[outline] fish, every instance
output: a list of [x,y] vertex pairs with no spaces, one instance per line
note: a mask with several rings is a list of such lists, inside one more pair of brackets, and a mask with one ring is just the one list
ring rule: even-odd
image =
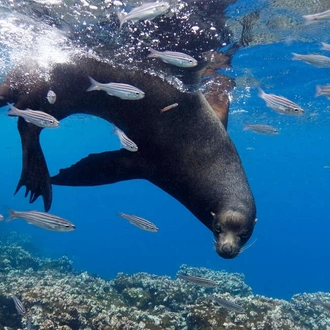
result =
[[10,104],[8,104],[10,108],[10,109],[7,114],[10,116],[19,116],[25,119],[26,122],[31,123],[39,127],[46,128],[51,128],[58,127],[59,125],[59,121],[54,117],[46,113],[41,111],[33,110],[27,108],[26,110],[21,110],[17,108]]
[[329,44],[322,42],[321,43],[322,47],[320,48],[323,50],[328,50],[329,52],[330,48],[330,44]]
[[3,221],[4,220],[4,216],[1,214],[0,215],[0,221]]
[[213,296],[209,296],[209,300],[210,299],[228,310],[238,313],[245,313],[245,309],[241,306],[228,300],[220,298],[216,296],[212,295]]
[[57,96],[56,95],[54,91],[50,90],[49,90],[46,97],[48,101],[50,104],[54,104],[56,101]]
[[328,302],[323,302],[323,301],[319,299],[315,299],[314,301],[313,299],[313,303],[321,306],[329,312],[330,312],[330,303]]
[[330,58],[326,56],[320,55],[310,54],[304,55],[295,53],[291,53],[293,54],[293,60],[301,60],[308,64],[312,65],[319,68],[330,68]]
[[28,316],[27,325],[27,330],[32,330],[32,316],[30,315]]
[[178,103],[173,103],[175,104],[172,104],[163,108],[159,111],[164,112],[165,112],[169,110],[178,106]]
[[114,133],[118,136],[122,147],[127,150],[133,152],[137,152],[138,150],[138,146],[131,140],[127,137],[125,133],[115,126],[114,131]]
[[324,96],[326,96],[329,100],[330,98],[330,84],[325,84],[327,85],[317,85],[316,88],[316,92],[315,97]]
[[260,87],[258,96],[263,99],[266,103],[266,105],[275,111],[281,114],[298,116],[303,114],[304,110],[298,105],[284,97],[275,95],[276,94],[268,94],[264,92]]
[[26,314],[26,310],[24,306],[20,300],[16,295],[13,295],[12,298],[14,302],[15,306],[16,309],[18,313],[22,315]]
[[154,48],[149,48],[150,54],[146,57],[151,58],[159,58],[164,62],[178,67],[185,68],[189,68],[197,66],[198,63],[197,60],[190,56],[186,54],[181,52],[165,51],[159,51],[152,49]]
[[149,221],[145,219],[134,215],[130,215],[120,212],[119,215],[121,217],[129,221],[129,222],[137,227],[146,231],[154,232],[158,232],[158,228],[152,223]]
[[117,12],[117,15],[120,22],[120,29],[124,23],[128,21],[132,21],[135,22],[141,20],[151,20],[158,16],[159,16],[167,12],[170,7],[169,3],[165,2],[154,2],[150,3],[144,3],[143,5],[133,8],[130,12],[126,13],[121,12]]
[[214,288],[219,286],[220,285],[216,282],[212,280],[206,278],[189,275],[185,275],[180,273],[176,275],[178,278],[186,281],[190,283],[208,288]]
[[62,4],[62,0],[31,0],[33,1],[40,4],[47,5],[58,5]]
[[108,95],[118,97],[124,100],[138,100],[144,98],[145,94],[144,92],[137,88],[131,85],[122,83],[114,83],[110,82],[105,84],[97,82],[97,81],[90,77],[89,77],[91,84],[91,85],[87,90],[87,92],[93,91],[97,91],[101,90],[106,92]]
[[244,131],[249,130],[250,130],[257,133],[268,135],[276,135],[280,132],[275,128],[273,127],[268,125],[250,124],[249,125],[245,125],[243,129]]
[[27,211],[21,212],[9,209],[9,216],[6,220],[7,222],[16,219],[22,219],[28,222],[29,224],[37,226],[44,229],[61,232],[66,232],[74,230],[76,228],[74,224],[64,219],[54,215],[47,213],[36,211]]
[[305,19],[305,24],[310,24],[319,21],[330,20],[330,9],[323,12],[315,13],[317,14],[305,15],[302,17]]

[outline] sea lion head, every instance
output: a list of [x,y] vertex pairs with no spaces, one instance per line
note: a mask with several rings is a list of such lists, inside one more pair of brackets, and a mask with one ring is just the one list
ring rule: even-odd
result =
[[213,231],[215,239],[215,248],[217,253],[222,257],[227,259],[231,259],[237,256],[240,252],[242,247],[244,246],[251,236],[253,232],[254,226],[257,220],[255,217],[255,214],[247,215],[243,212],[239,210],[226,210],[218,213],[211,212],[213,219]]

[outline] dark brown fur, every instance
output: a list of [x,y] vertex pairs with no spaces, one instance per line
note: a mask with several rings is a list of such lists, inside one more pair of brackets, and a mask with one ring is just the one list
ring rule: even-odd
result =
[[[200,92],[184,93],[160,78],[140,71],[123,70],[91,58],[77,58],[70,64],[57,64],[51,71],[49,80],[42,79],[38,68],[28,65],[24,68],[18,68],[10,73],[0,87],[0,94],[3,102],[14,102],[16,107],[20,109],[30,108],[41,110],[53,115],[59,120],[76,113],[91,114],[102,118],[112,123],[124,131],[139,147],[138,152],[133,153],[123,149],[119,150],[90,155],[69,168],[61,170],[56,176],[50,178],[39,140],[41,129],[19,118],[18,126],[22,142],[23,154],[23,170],[17,189],[26,185],[32,203],[39,195],[43,196],[46,211],[50,208],[52,199],[51,184],[73,186],[90,186],[114,183],[120,181],[140,178],[148,180],[170,194],[184,205],[206,226],[214,233],[216,241],[216,249],[220,256],[227,258],[234,258],[251,235],[255,224],[256,210],[254,200],[239,157],[235,148],[225,129],[229,103],[227,97],[224,93],[215,112]],[[90,85],[88,75],[101,83],[114,82],[122,82],[136,86],[145,92],[145,98],[135,101],[125,100],[108,95],[102,91],[85,92]],[[49,104],[45,97],[50,88],[57,94],[56,104]],[[163,113],[159,110],[173,103],[178,103],[177,107]],[[28,82],[22,78],[28,70],[30,74]]]

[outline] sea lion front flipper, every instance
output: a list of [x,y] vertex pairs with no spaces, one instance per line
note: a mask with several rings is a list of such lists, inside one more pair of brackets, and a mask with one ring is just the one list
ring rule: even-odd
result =
[[115,183],[116,182],[127,180],[143,178],[144,167],[142,159],[138,152],[130,152],[122,148],[121,150],[105,152],[97,154],[91,154],[70,167],[65,169],[61,169],[59,173],[51,178],[51,183],[55,185],[72,186],[91,186]]
[[50,177],[46,162],[40,145],[39,136],[42,129],[34,125],[26,123],[24,119],[20,118],[18,120],[18,127],[21,139],[23,154],[23,166],[20,179],[16,189],[15,194],[19,191],[22,186],[26,186],[25,198],[30,193],[30,198],[29,202],[33,203],[39,196],[43,197],[45,211],[50,210],[52,199],[52,189],[50,181]]

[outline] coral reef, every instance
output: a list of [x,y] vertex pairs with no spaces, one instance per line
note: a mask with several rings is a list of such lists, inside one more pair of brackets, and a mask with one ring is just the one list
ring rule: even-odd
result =
[[[220,284],[215,288],[204,288],[179,279],[142,273],[130,275],[119,273],[115,279],[108,281],[85,272],[79,273],[73,271],[71,262],[64,257],[57,260],[43,259],[16,243],[0,239],[0,330],[26,329],[28,315],[32,316],[32,329],[39,330],[110,330],[127,329],[131,330],[146,329],[155,330],[168,329],[197,330],[228,329],[275,330],[330,329],[329,311],[317,301],[330,301],[330,294],[323,293],[311,294],[300,294],[293,296],[291,302],[254,295],[251,288],[244,283],[244,276],[240,274],[232,274],[201,268],[195,268],[182,265],[178,272],[212,279]],[[210,300],[212,294],[240,305],[244,308],[245,313],[236,313],[226,309]],[[12,298],[13,294],[18,295],[28,312],[22,316],[16,311]],[[25,246],[29,246],[22,238],[20,242]]]

